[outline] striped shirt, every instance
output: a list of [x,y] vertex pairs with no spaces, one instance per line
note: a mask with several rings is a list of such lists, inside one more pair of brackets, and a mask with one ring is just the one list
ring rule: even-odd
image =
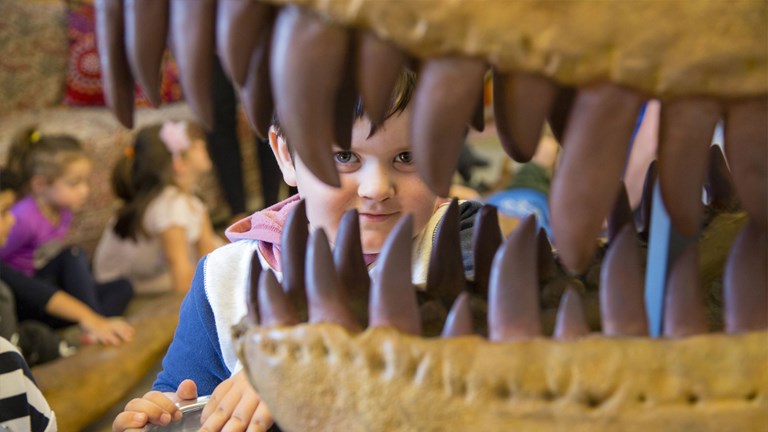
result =
[[31,431],[35,432],[42,431],[48,432],[57,430],[55,416],[44,397],[35,383],[28,366],[17,348],[4,338],[0,337],[0,431],[7,431],[22,432]]

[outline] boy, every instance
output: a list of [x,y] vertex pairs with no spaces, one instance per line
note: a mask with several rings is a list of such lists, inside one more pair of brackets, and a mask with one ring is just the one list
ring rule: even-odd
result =
[[[333,157],[340,175],[341,187],[334,188],[319,181],[290,149],[277,123],[270,131],[270,144],[287,183],[298,188],[299,194],[237,223],[226,231],[233,243],[215,251],[202,260],[198,267],[192,287],[182,306],[179,327],[163,363],[163,369],[153,387],[155,391],[129,403],[112,425],[115,431],[144,426],[148,422],[165,425],[181,416],[172,402],[196,397],[197,393],[213,395],[202,414],[204,429],[217,430],[226,425],[234,430],[265,430],[273,423],[268,410],[246,379],[235,353],[229,329],[246,314],[246,293],[252,252],[258,248],[263,263],[280,273],[279,243],[284,222],[301,197],[305,199],[307,215],[311,230],[323,228],[330,239],[335,239],[341,218],[345,211],[354,208],[359,211],[362,248],[370,269],[387,236],[400,218],[412,213],[417,250],[427,249],[425,253],[417,253],[414,265],[414,282],[420,286],[426,279],[426,266],[423,261],[431,247],[432,234],[449,201],[433,194],[418,176],[411,155],[409,137],[410,112],[408,105],[414,84],[413,74],[401,77],[389,115],[382,125],[374,128],[358,107],[350,151],[334,148]],[[471,239],[471,221],[480,204],[464,203],[461,208],[462,244],[468,244]]]

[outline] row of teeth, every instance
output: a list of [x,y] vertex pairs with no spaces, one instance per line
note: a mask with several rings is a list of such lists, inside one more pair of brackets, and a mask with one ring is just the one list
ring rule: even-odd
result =
[[[412,220],[409,216],[402,219],[387,239],[372,279],[368,277],[360,246],[358,217],[354,210],[347,212],[341,222],[335,249],[332,254],[326,234],[320,229],[309,235],[303,200],[290,216],[282,239],[284,280],[281,286],[270,269],[263,273],[257,254],[253,259],[247,319],[251,325],[267,327],[296,325],[301,322],[338,324],[351,332],[360,332],[364,321],[371,327],[390,326],[404,333],[420,336],[424,334],[417,295],[411,284],[411,266]],[[526,218],[505,240],[501,239],[495,207],[485,205],[477,215],[473,241],[476,281],[471,291],[465,286],[459,235],[459,209],[456,199],[450,205],[438,229],[428,272],[426,291],[450,310],[441,337],[452,337],[486,332],[477,328],[478,310],[473,304],[478,298],[487,306],[487,338],[492,341],[509,341],[542,336],[539,302],[539,268],[542,260],[553,260],[548,242],[542,243],[533,217]],[[646,336],[648,327],[644,307],[644,277],[639,239],[633,226],[622,219],[623,210],[613,210],[612,225],[622,227],[614,230],[600,275],[600,310],[603,334],[610,336]],[[768,299],[768,288],[744,277],[764,265],[766,253],[754,253],[761,246],[765,252],[765,236],[755,223],[747,223],[738,237],[728,261],[723,287],[725,333],[736,333],[768,329],[768,310],[762,306]],[[695,242],[683,252],[671,269],[666,292],[663,333],[665,337],[685,337],[708,332],[698,268],[698,250]],[[591,333],[576,286],[568,286],[561,300],[553,337],[560,339],[576,339]],[[617,208],[626,205],[626,199],[620,200]]]
[[[350,113],[358,94],[373,123],[382,121],[397,74],[405,67],[418,68],[418,81],[412,104],[412,143],[419,174],[436,194],[447,196],[468,124],[481,129],[483,78],[490,66],[484,59],[454,55],[414,61],[393,45],[364,30],[354,31],[333,23],[305,8],[290,5],[279,8],[258,1],[98,0],[97,23],[106,99],[119,120],[128,127],[132,127],[134,78],[155,105],[159,102],[159,69],[167,38],[178,63],[187,103],[205,125],[212,127],[211,59],[215,52],[238,89],[253,129],[266,135],[274,107],[294,148],[314,175],[328,184],[339,185],[339,178],[329,153],[332,142],[349,147],[352,123]],[[565,150],[553,182],[550,199],[554,240],[562,260],[572,273],[583,273],[595,252],[595,240],[618,192],[635,121],[646,96],[638,91],[607,82],[575,88],[561,86],[544,76],[525,72],[494,71],[494,108],[499,136],[506,152],[518,162],[529,161],[537,147],[543,123],[549,119]],[[768,232],[768,96],[764,95],[728,101],[705,97],[688,97],[663,101],[659,139],[658,175],[662,196],[675,228],[685,236],[696,236],[702,224],[701,190],[707,174],[710,141],[718,121],[725,121],[725,149],[740,202],[760,232]]]

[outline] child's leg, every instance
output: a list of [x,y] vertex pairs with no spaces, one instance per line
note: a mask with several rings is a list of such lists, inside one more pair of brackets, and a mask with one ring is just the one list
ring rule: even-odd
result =
[[37,271],[35,276],[55,284],[64,291],[86,304],[95,311],[99,311],[99,304],[96,292],[96,283],[90,271],[87,257],[83,250],[77,246],[71,246],[64,249],[41,269]]
[[117,316],[122,314],[125,310],[129,302],[133,296],[133,288],[131,282],[126,279],[118,279],[107,283],[97,284],[96,289],[97,296],[100,307],[99,312],[106,316]]

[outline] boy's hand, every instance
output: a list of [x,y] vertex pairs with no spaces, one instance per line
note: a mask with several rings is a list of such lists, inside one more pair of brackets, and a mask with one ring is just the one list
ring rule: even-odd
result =
[[158,391],[150,391],[141,398],[135,398],[128,403],[123,411],[115,419],[112,426],[113,432],[121,432],[134,430],[138,431],[148,424],[166,425],[174,421],[179,421],[183,415],[175,403],[184,400],[197,399],[197,393],[196,384],[191,380],[184,380],[179,386],[176,392],[163,393]]
[[222,430],[225,426],[227,431],[265,432],[274,422],[268,409],[246,378],[245,372],[242,370],[217,386],[201,415],[202,429],[214,431]]

